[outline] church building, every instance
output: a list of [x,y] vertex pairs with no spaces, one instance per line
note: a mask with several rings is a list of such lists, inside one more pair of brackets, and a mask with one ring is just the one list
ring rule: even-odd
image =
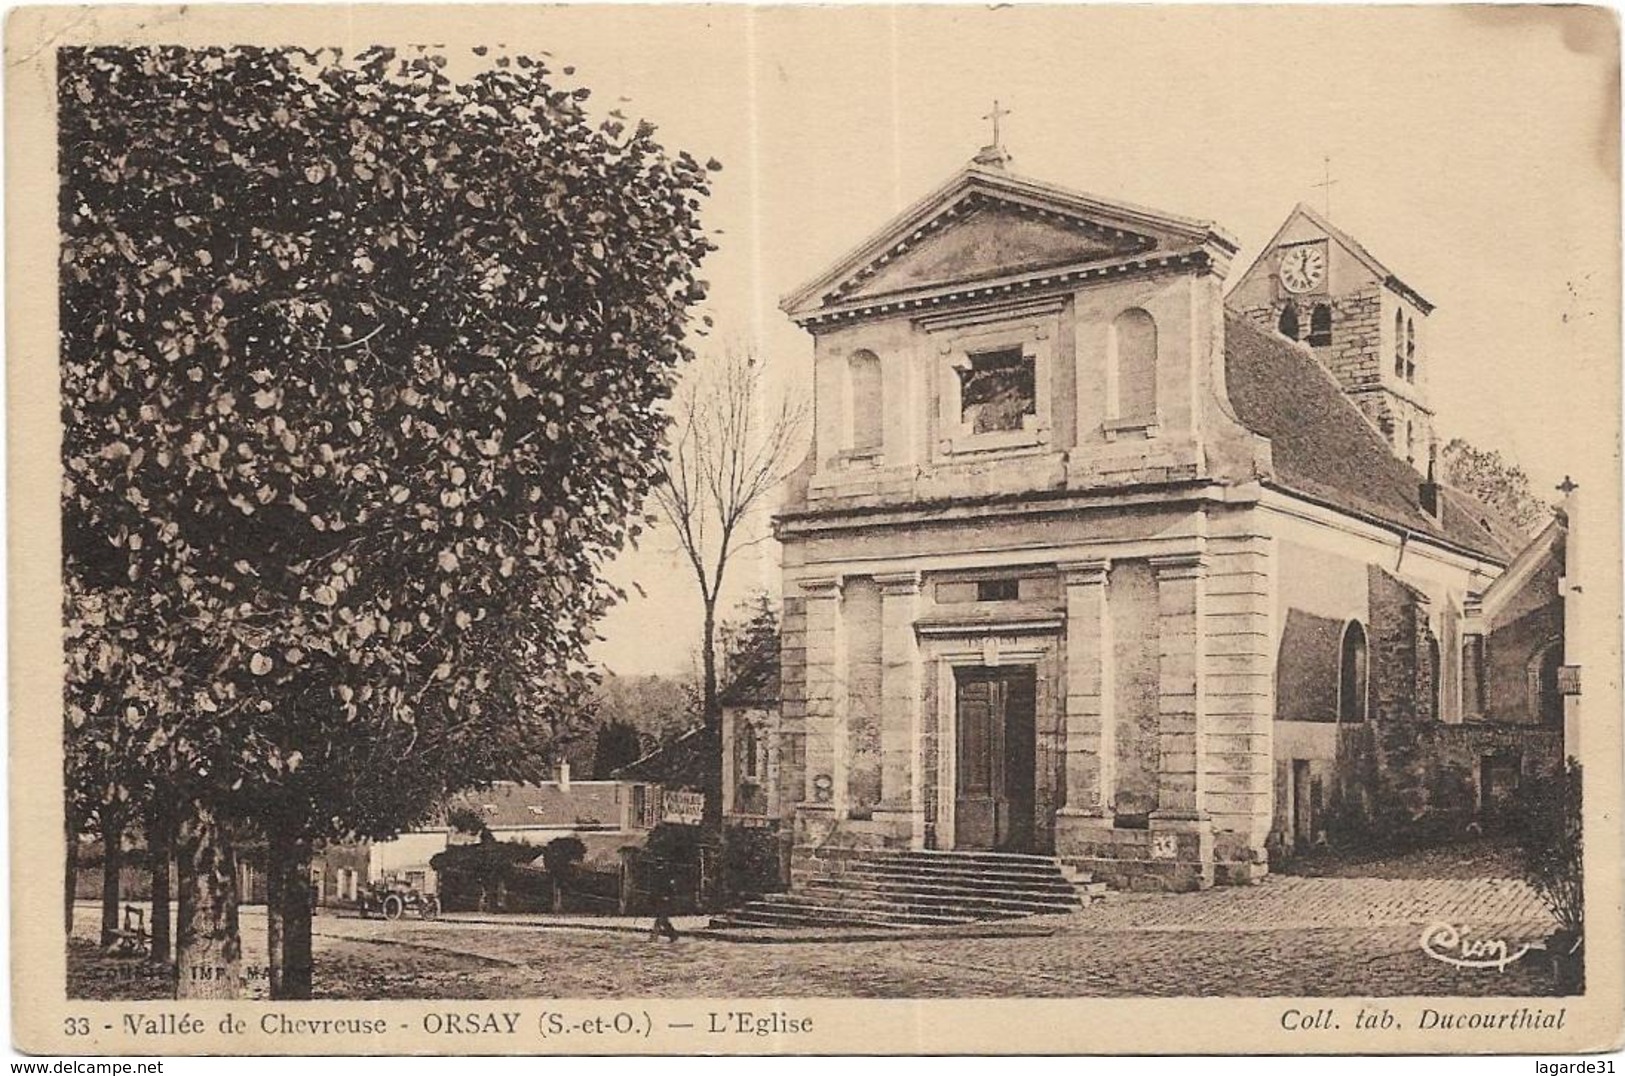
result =
[[[970,850],[1043,854],[1119,887],[1186,889],[1256,880],[1296,845],[1321,839],[1333,816],[1384,824],[1386,800],[1362,775],[1393,753],[1382,722],[1439,730],[1481,717],[1483,664],[1462,625],[1527,540],[1472,498],[1433,480],[1425,321],[1433,305],[1320,215],[1300,205],[1226,297],[1238,241],[1218,225],[1017,177],[996,145],[783,301],[783,310],[814,339],[815,433],[776,525],[783,555],[783,635],[773,776],[774,811],[792,830],[798,871],[840,849]],[[1435,763],[1466,766],[1462,796],[1476,796],[1484,757],[1510,758],[1469,731],[1396,777],[1395,797],[1430,796]],[[1532,771],[1561,755],[1561,728],[1512,765]]]

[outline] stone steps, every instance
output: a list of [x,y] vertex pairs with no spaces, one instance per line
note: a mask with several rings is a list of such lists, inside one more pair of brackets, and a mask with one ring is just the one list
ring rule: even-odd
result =
[[1059,865],[1054,859],[1030,854],[987,852],[950,852],[880,849],[859,851],[811,865],[800,864],[792,872],[792,892],[769,895],[712,919],[713,928],[876,927],[904,929],[1012,920],[1037,915],[1067,914],[1105,897],[1105,886]]
[[1036,889],[1022,887],[956,883],[918,882],[900,879],[890,879],[880,882],[860,877],[810,878],[799,890],[804,895],[815,894],[837,900],[853,896],[864,899],[889,899],[943,904],[1016,903],[1038,907],[1077,907],[1083,902],[1076,887]]
[[1039,891],[1070,892],[1073,883],[1056,873],[1046,876],[1034,873],[1013,873],[982,871],[956,871],[939,868],[914,869],[901,866],[869,866],[859,865],[833,876],[854,878],[879,884],[894,883],[914,883],[981,888],[996,887],[1018,888]]
[[832,907],[849,908],[860,914],[869,913],[876,910],[893,909],[910,913],[941,914],[957,917],[998,919],[1030,915],[1072,912],[1082,906],[1083,900],[1075,895],[1070,901],[1057,899],[1031,900],[993,895],[961,893],[941,894],[922,894],[903,891],[878,894],[859,889],[818,888],[805,891],[806,896]]

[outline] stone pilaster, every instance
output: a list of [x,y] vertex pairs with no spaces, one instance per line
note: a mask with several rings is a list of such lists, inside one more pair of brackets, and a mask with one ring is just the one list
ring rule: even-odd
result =
[[834,821],[845,817],[848,795],[845,756],[845,659],[841,625],[841,580],[837,577],[803,579],[801,586],[805,597],[806,698],[805,735],[805,791],[797,812],[801,830],[811,829],[823,832],[798,832],[798,840],[821,841]]
[[1153,557],[1150,562],[1157,578],[1159,659],[1158,774],[1158,809],[1151,814],[1152,858],[1164,864],[1170,889],[1204,888],[1213,884],[1214,868],[1212,827],[1203,800],[1206,771],[1203,729],[1202,622],[1206,558],[1198,552]]
[[887,830],[886,837],[920,849],[925,845],[923,779],[922,659],[915,631],[921,584],[919,572],[905,572],[875,577],[881,593],[881,801],[873,815]]
[[1111,637],[1107,585],[1109,563],[1103,559],[1060,564],[1066,594],[1065,693],[1065,806],[1056,813],[1056,852],[1064,855],[1097,838],[1098,831],[1112,828],[1113,821],[1108,803],[1112,790],[1115,747],[1110,660]]

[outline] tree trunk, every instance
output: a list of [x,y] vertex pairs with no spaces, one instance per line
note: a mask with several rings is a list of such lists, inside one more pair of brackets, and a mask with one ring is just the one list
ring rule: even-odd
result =
[[277,926],[271,941],[271,997],[278,1000],[303,1000],[312,997],[312,891],[310,881],[311,845],[306,841],[273,834],[268,846],[268,919]]
[[237,863],[226,823],[209,808],[198,805],[182,829],[177,854],[185,866],[180,904],[184,914],[178,929],[176,998],[182,999],[237,999],[242,994],[242,967],[237,900]]
[[171,814],[166,807],[155,807],[148,819],[148,852],[151,877],[151,960],[167,965],[171,959],[171,891],[170,884],[171,856],[174,839],[174,826]]
[[79,853],[79,835],[77,822],[70,813],[65,820],[66,851],[65,856],[65,905],[64,909],[66,934],[71,937],[73,929]]
[[267,930],[267,971],[269,992],[272,999],[281,998],[284,954],[283,893],[282,879],[284,872],[282,860],[284,842],[274,835],[267,842],[266,910]]
[[[706,753],[699,861],[702,865],[698,898],[701,909],[721,907],[728,900],[721,871],[706,872],[703,868],[708,852],[719,863],[724,830],[722,806],[725,761],[723,757],[722,716],[718,687],[715,633],[715,598],[705,602],[704,634],[702,642],[704,730],[709,749]],[[720,571],[717,585],[720,591]]]
[[117,939],[117,933],[119,929],[120,875],[122,855],[123,819],[116,811],[104,810],[102,814],[103,871],[101,907],[100,945],[104,948],[111,946]]
[[708,839],[720,839],[722,824],[723,761],[721,747],[721,709],[719,701],[715,633],[715,599],[707,599],[705,603],[702,646],[703,688],[703,715],[704,731],[710,748],[706,754],[705,786],[701,830]]

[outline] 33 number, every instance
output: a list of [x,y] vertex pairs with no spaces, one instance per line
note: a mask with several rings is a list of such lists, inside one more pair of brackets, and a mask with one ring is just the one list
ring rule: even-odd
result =
[[78,1016],[64,1018],[64,1035],[71,1037],[89,1036],[91,1032],[90,1024],[87,1017]]

